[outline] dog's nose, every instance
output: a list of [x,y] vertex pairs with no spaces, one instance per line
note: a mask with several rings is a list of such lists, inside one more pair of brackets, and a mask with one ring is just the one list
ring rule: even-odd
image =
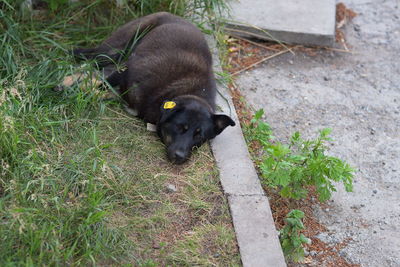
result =
[[176,164],[181,164],[185,162],[188,158],[191,152],[181,148],[177,148],[177,149],[169,147],[167,155],[168,155],[168,159],[172,162]]
[[186,153],[185,155],[184,151],[180,150],[176,150],[178,151],[175,151],[175,161],[178,163],[183,163],[181,162],[185,161],[186,157]]

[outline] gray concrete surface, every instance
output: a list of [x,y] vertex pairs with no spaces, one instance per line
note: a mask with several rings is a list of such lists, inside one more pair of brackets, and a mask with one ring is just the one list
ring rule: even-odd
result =
[[268,200],[264,195],[241,196],[232,195],[228,197],[231,213],[237,236],[238,243],[240,244],[240,251],[246,252],[241,254],[241,258],[244,266],[255,267],[279,267],[286,266],[281,249],[278,254],[275,242],[277,242],[277,233],[274,227],[267,227],[275,224],[274,223],[269,205]]
[[[221,184],[225,194],[227,196],[240,253],[243,266],[248,267],[285,267],[286,265],[276,229],[273,220],[268,200],[261,186],[256,172],[249,155],[236,112],[229,93],[223,85],[218,84],[218,89],[221,94],[217,96],[216,102],[220,112],[229,115],[236,122],[236,126],[227,128],[211,142],[212,151],[218,167],[220,176]],[[208,37],[208,41],[212,50],[214,51],[214,67],[217,73],[221,71],[214,39]]]
[[[241,129],[239,121],[231,101],[229,103],[233,109],[230,113],[226,100],[218,97],[217,102],[218,106],[223,107],[224,113],[229,114],[236,124],[236,127],[228,127],[221,135],[216,137],[212,142],[212,147],[217,164],[219,168],[220,178],[225,194],[230,195],[264,195],[264,192],[261,186],[256,172],[251,161]],[[230,93],[226,92],[226,96]]]
[[[320,51],[315,55],[299,52],[295,55],[287,54],[269,61],[255,70],[242,74],[237,82],[247,100],[256,108],[264,108],[266,115],[266,121],[272,126],[275,137],[284,142],[295,131],[300,131],[306,137],[315,137],[318,130],[327,127],[332,128],[334,141],[329,154],[345,159],[358,170],[355,176],[354,193],[346,193],[341,184],[337,185],[338,192],[334,193],[328,208],[315,207],[315,215],[330,231],[317,236],[331,246],[350,238],[349,244],[338,252],[349,262],[360,264],[364,267],[391,266],[400,266],[400,75],[400,0],[346,0],[345,4],[359,14],[346,28],[346,39],[353,54]],[[306,266],[321,266],[314,262]]]
[[329,46],[333,44],[335,31],[335,0],[242,0],[238,1],[231,1],[231,18],[227,25],[227,30],[234,34],[241,36],[255,36],[266,39],[273,39],[289,43],[325,46]]

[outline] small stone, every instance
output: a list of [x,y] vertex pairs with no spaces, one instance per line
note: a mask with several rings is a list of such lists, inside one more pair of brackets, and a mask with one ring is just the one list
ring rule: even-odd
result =
[[361,261],[360,259],[356,259],[350,254],[348,258],[346,259],[348,259],[350,263],[360,265]]
[[171,184],[167,184],[166,187],[167,192],[169,193],[173,193],[177,192],[177,189],[175,185]]
[[309,255],[310,253],[310,256],[314,257],[318,254],[317,253],[316,251],[310,251]]
[[155,241],[153,241],[152,244],[152,248],[155,249],[160,249],[161,247],[159,243]]
[[347,255],[347,253],[345,251],[341,250],[340,252],[339,250],[339,255],[342,257],[346,257]]
[[219,258],[220,256],[220,254],[218,253],[216,253],[212,256],[215,258]]
[[318,238],[321,241],[325,243],[330,243],[331,239],[330,236],[329,236],[325,233],[320,233],[314,237]]
[[152,132],[156,132],[157,130],[157,126],[153,124],[149,123],[147,123],[146,127],[148,131]]
[[375,134],[375,131],[372,127],[370,130],[370,134],[373,135]]

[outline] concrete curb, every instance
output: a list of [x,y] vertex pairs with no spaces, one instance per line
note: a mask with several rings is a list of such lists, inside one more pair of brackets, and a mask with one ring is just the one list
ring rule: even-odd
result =
[[[270,208],[268,199],[265,195],[247,149],[238,118],[229,93],[223,86],[218,85],[218,90],[221,95],[218,95],[216,102],[218,106],[224,114],[228,114],[236,123],[236,127],[229,127],[211,142],[213,154],[220,172],[220,178],[223,190],[228,199],[241,257],[242,262],[244,267],[282,267],[286,266],[283,254],[275,227]],[[209,43],[214,55],[214,70],[218,72],[222,72],[219,63],[215,40],[207,36]]]

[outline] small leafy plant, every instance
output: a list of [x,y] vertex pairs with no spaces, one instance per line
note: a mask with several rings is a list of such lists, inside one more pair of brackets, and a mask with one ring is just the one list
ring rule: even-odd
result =
[[271,127],[266,122],[262,121],[262,117],[264,114],[264,110],[260,108],[254,115],[250,123],[249,127],[245,128],[248,141],[257,141],[264,147],[268,147],[270,144],[270,140],[273,139]]
[[332,140],[329,136],[331,129],[325,129],[321,130],[318,137],[313,140],[306,140],[302,139],[300,133],[296,132],[292,135],[289,145],[270,141],[273,139],[269,125],[261,120],[264,111],[261,108],[255,115],[249,127],[249,131],[253,139],[259,142],[263,148],[264,154],[262,159],[259,165],[263,183],[278,189],[281,196],[289,198],[298,199],[305,198],[308,194],[308,186],[314,186],[319,199],[322,202],[330,199],[332,192],[336,190],[334,182],[342,182],[348,192],[352,191],[353,169],[345,162],[338,158],[326,155],[328,147],[327,142]]
[[311,240],[303,235],[301,232],[304,228],[302,221],[303,216],[304,218],[304,213],[299,210],[291,210],[287,215],[285,219],[286,224],[280,231],[280,239],[283,251],[286,257],[296,262],[301,261],[304,257],[304,251],[303,244],[310,244]]

